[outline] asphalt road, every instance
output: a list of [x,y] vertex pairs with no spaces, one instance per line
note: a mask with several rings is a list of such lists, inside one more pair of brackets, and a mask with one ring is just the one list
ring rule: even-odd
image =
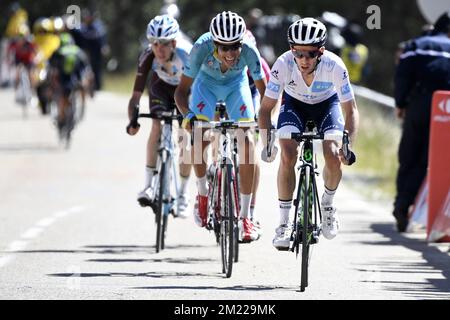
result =
[[[155,230],[153,214],[137,205],[135,198],[143,183],[146,136],[150,125],[144,119],[141,134],[132,138],[125,134],[127,98],[101,92],[89,105],[85,121],[76,129],[71,150],[66,151],[58,145],[56,132],[49,119],[39,115],[36,109],[31,110],[28,119],[24,120],[20,108],[14,105],[12,91],[1,90],[0,98],[0,299],[172,299],[179,300],[226,299],[450,299],[450,257],[448,244],[426,244],[423,233],[401,235],[395,232],[390,204],[365,200],[344,181],[336,197],[341,220],[341,231],[336,239],[328,241],[323,238],[314,248],[310,270],[310,286],[304,294],[297,291],[300,280],[300,262],[293,253],[275,251],[270,243],[278,220],[276,185],[277,164],[263,164],[257,213],[264,229],[264,236],[256,243],[241,245],[240,262],[235,265],[232,278],[226,280],[221,273],[219,250],[212,234],[195,226],[193,218],[170,220],[167,249],[157,255],[153,247]],[[195,182],[191,179],[190,189],[195,191]]]

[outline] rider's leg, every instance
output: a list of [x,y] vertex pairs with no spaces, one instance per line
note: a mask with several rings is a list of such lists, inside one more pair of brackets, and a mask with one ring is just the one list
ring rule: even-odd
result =
[[152,120],[152,125],[149,137],[147,144],[146,157],[146,167],[145,182],[144,191],[150,187],[151,187],[153,177],[156,170],[158,151],[159,141],[161,133],[161,120]]
[[325,161],[325,165],[323,171],[323,177],[325,185],[325,190],[322,199],[322,205],[331,206],[333,202],[334,195],[338,187],[342,177],[342,165],[339,156],[339,145],[337,141],[323,141],[323,152]]
[[249,218],[251,200],[252,196],[253,184],[255,172],[255,154],[253,136],[249,130],[244,135],[244,132],[240,131],[244,138],[238,138],[238,151],[241,156],[239,157],[240,163],[239,165],[240,183],[241,210],[240,214],[242,218]]
[[187,217],[187,212],[186,210],[189,204],[188,187],[189,180],[192,168],[191,154],[188,148],[189,143],[190,145],[190,140],[186,130],[180,129],[178,131],[179,136],[178,143],[180,152],[179,157],[179,167],[180,183],[177,198],[178,196],[177,207],[177,215],[181,217]]
[[295,141],[287,140],[280,140],[281,158],[277,179],[278,185],[279,208],[280,220],[279,225],[275,231],[275,235],[273,242],[274,247],[280,250],[288,250],[290,243],[290,234],[289,217],[292,206],[293,193],[295,189],[295,184],[296,180],[295,175],[295,165],[297,160],[298,150],[297,152],[298,145]]
[[280,203],[280,225],[285,225],[289,223],[289,213],[292,203],[293,195],[295,188],[296,180],[295,165],[297,161],[298,153],[298,144],[296,141],[288,140],[280,140],[281,156],[280,166],[279,167],[277,180],[278,190],[278,195]]
[[198,192],[200,196],[207,196],[208,192],[206,173],[207,163],[208,158],[207,155],[207,148],[210,142],[210,141],[204,139],[204,130],[194,129],[194,137],[195,141],[192,149],[191,156],[194,164],[193,165],[194,171],[197,178],[197,182]]
[[250,216],[252,220],[256,221],[255,212],[254,213],[256,202],[256,197],[259,185],[260,175],[260,167],[259,162],[257,157],[255,157],[255,169],[253,182],[252,193],[252,200],[250,206]]
[[[202,80],[194,81],[191,91],[190,110],[195,113],[196,118],[200,121],[210,121],[214,119],[215,111],[215,106],[218,99],[216,95],[218,89],[212,84],[207,85],[207,83]],[[205,151],[209,143],[208,139],[204,139],[204,130],[202,129],[194,128],[192,133],[194,139],[194,143],[191,154],[195,174],[197,178],[197,185],[200,197],[206,197],[208,193],[206,172],[207,168],[206,164],[207,156]]]
[[[325,140],[323,143],[323,153],[325,161],[325,166],[323,170],[324,189],[325,189],[322,199],[322,205],[326,207],[332,207],[334,195],[338,187],[342,177],[342,166],[339,156],[340,142],[336,141]],[[334,96],[316,106],[319,111],[318,115],[315,119],[315,124],[322,124],[319,128],[319,132],[327,133],[331,134],[336,133],[342,133],[344,129],[344,120],[340,105],[337,96]]]
[[[181,193],[185,193],[187,184],[188,181],[192,170],[192,166],[191,153],[187,150],[188,140],[187,138],[180,137],[179,144],[180,153],[179,160],[179,171],[181,179],[181,188],[183,192]],[[183,132],[184,136],[185,132]]]

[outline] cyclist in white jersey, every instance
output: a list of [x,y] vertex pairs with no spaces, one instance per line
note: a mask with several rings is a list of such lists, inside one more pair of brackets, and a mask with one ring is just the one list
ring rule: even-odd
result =
[[[271,69],[271,76],[261,106],[259,116],[259,125],[261,130],[271,128],[270,115],[279,97],[283,95],[277,127],[279,133],[304,132],[307,121],[313,120],[319,132],[331,134],[348,130],[351,141],[354,141],[358,127],[359,115],[347,70],[341,59],[333,53],[326,51],[324,45],[327,35],[326,27],[316,19],[310,18],[304,18],[293,23],[288,30],[288,41],[291,49],[279,57]],[[298,143],[291,140],[280,140],[281,154],[280,168],[278,174],[278,192],[280,208],[280,225],[277,229],[273,244],[278,249],[284,249],[289,247],[290,230],[289,219],[289,212],[292,206],[292,196],[296,185],[295,172],[295,166],[298,156]],[[323,171],[325,190],[321,200],[321,207],[323,214],[323,233],[326,239],[332,239],[337,235],[339,224],[333,199],[342,176],[342,163],[349,164],[344,157],[338,141],[323,141],[323,152],[325,160],[325,167]],[[274,161],[273,156],[267,159],[267,154],[263,152],[262,157],[264,161],[269,162]],[[267,139],[263,139],[263,144],[267,147]],[[344,119],[340,105],[345,112]]]
[[[129,119],[132,120],[134,107],[139,104],[140,99],[147,83],[148,74],[152,73],[148,89],[150,101],[150,113],[157,113],[163,111],[171,111],[175,108],[174,93],[179,82],[190,52],[192,45],[186,41],[176,41],[180,35],[178,22],[173,18],[167,15],[161,15],[151,20],[147,28],[147,37],[151,45],[141,54],[132,96],[129,103],[128,110]],[[153,119],[151,131],[147,146],[147,164],[145,170],[145,185],[143,190],[139,192],[137,200],[143,206],[151,205],[151,200],[149,196],[153,178],[156,169],[159,141],[161,133],[161,121]],[[180,161],[180,168],[181,184],[177,202],[178,206],[177,215],[186,218],[188,203],[187,188],[191,169],[191,165]],[[129,127],[127,132],[133,136],[139,131],[139,127],[135,129]],[[181,154],[180,159],[185,155]]]

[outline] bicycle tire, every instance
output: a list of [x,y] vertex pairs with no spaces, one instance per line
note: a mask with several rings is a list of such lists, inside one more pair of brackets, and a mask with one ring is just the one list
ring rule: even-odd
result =
[[165,244],[166,234],[168,223],[168,215],[164,213],[162,215],[162,226],[161,243],[161,250],[164,250],[165,248]]
[[232,198],[233,196],[231,186],[232,181],[231,177],[230,170],[231,165],[227,165],[222,172],[222,185],[226,186],[222,190],[222,196],[224,200],[224,213],[221,218],[221,244],[222,262],[223,270],[227,278],[230,278],[232,274],[233,263],[234,259],[234,251],[235,229],[234,230],[235,218],[233,208],[233,202]]
[[159,172],[160,177],[159,180],[159,192],[157,201],[156,220],[157,227],[156,238],[156,253],[158,253],[163,249],[162,247],[163,221],[163,214],[164,216],[163,207],[163,198],[165,185],[165,181],[164,177],[166,169],[166,165],[163,161],[161,164],[161,168]]
[[302,241],[302,249],[301,272],[301,280],[300,291],[303,292],[305,291],[306,287],[308,287],[308,274],[309,258],[310,240],[309,234],[310,212],[309,208],[310,204],[310,178],[311,180],[310,171],[311,167],[307,166],[304,169],[304,187],[303,200],[303,212]]
[[[162,218],[161,241],[161,250],[165,250],[165,242],[169,216],[170,212],[169,211],[169,203],[164,203],[164,201],[163,201],[161,213],[162,214]],[[162,194],[165,195],[169,196],[170,192],[170,189],[169,191],[171,181],[170,176],[170,170],[172,166],[172,161],[171,157],[168,157],[166,162],[164,164],[164,175],[161,176],[163,181],[164,181],[163,190],[164,190]],[[166,168],[170,168],[167,171]]]
[[234,233],[234,261],[235,263],[239,262],[239,224],[238,226],[239,217],[238,213],[240,209],[239,199],[238,178],[237,179],[238,173],[236,172],[230,184],[231,188],[231,193],[235,196],[230,199],[234,199],[234,201],[232,205],[233,211],[234,221],[233,225]]
[[[220,212],[218,212],[220,205],[220,191],[219,187],[221,183],[221,177],[220,166],[215,171],[213,180],[212,184],[212,188],[210,192],[211,199],[210,200],[210,207],[209,212],[211,212],[212,218],[212,224],[214,232],[217,245],[220,245]],[[222,272],[225,273],[225,271]]]

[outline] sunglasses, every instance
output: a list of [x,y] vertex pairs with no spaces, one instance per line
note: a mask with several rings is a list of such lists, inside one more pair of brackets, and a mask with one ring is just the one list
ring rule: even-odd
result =
[[172,42],[174,40],[156,40],[152,43],[155,45],[169,46]]
[[296,58],[304,58],[302,57],[309,58],[316,58],[320,53],[320,51],[318,50],[308,51],[298,50],[291,47],[291,51]]
[[224,52],[232,51],[236,51],[242,48],[242,43],[237,43],[232,45],[228,45],[216,44],[216,45],[218,49]]

